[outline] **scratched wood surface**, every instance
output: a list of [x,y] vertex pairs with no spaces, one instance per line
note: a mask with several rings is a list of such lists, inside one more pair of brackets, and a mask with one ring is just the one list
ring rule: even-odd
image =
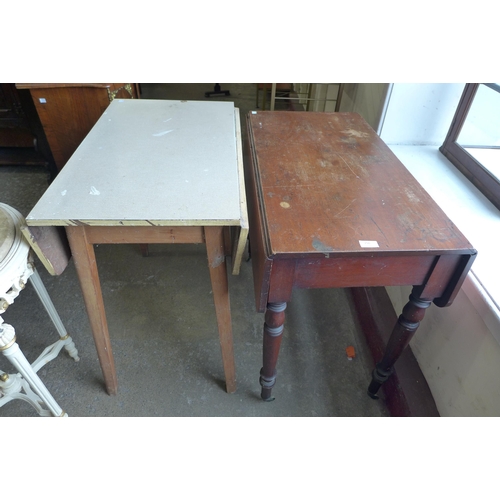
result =
[[115,99],[110,105],[61,171],[26,219],[29,225],[47,226],[56,225],[239,225],[242,218],[241,190],[237,147],[234,103],[227,102],[148,100],[127,100]]
[[328,253],[428,252],[433,253],[470,251],[472,246],[367,123],[356,113],[268,112],[252,112],[249,116],[249,132],[260,207],[264,215],[263,222],[269,255]]

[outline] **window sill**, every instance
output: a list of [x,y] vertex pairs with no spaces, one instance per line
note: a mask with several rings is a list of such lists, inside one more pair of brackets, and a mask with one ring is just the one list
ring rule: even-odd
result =
[[500,281],[498,277],[498,250],[500,246],[500,211],[447,160],[438,150],[438,146],[388,145],[394,153],[478,251],[478,255],[462,288],[496,339],[500,344]]

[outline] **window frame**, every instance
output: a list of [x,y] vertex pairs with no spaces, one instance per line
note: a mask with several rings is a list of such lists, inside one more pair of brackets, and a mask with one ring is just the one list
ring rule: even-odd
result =
[[[449,130],[444,142],[438,150],[456,167],[500,210],[500,181],[461,146],[457,142],[458,138],[476,94],[478,88],[481,83],[467,83],[465,87],[457,108]],[[499,92],[498,85],[492,84],[483,84]]]

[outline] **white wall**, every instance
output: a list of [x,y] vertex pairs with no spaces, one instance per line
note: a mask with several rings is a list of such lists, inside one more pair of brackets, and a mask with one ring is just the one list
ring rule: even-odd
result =
[[[441,416],[500,416],[500,346],[469,297],[462,289],[452,305],[447,308],[438,308],[433,305],[427,311],[425,317],[410,344],[412,350],[428,383]],[[389,295],[398,315],[408,299],[412,287],[387,287]]]
[[464,88],[464,84],[393,84],[387,111],[383,124],[381,135],[382,139],[388,144],[441,145],[445,138]]
[[[487,304],[480,287],[474,276],[470,275],[453,303],[448,309],[431,306],[410,344],[430,388],[441,416],[500,416],[500,355],[498,309]],[[380,136],[387,144],[432,145],[438,146],[442,144],[452,119],[462,91],[464,84],[394,84]],[[398,316],[412,289],[408,287],[391,287],[387,289]],[[447,214],[466,235],[461,226],[461,220],[453,220],[453,215]],[[433,181],[439,185],[439,177]]]

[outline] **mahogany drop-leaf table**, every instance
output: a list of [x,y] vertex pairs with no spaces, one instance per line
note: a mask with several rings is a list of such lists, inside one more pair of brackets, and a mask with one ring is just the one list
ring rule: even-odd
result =
[[361,116],[354,113],[278,112],[252,112],[247,117],[249,158],[245,171],[250,227],[250,240],[256,307],[258,312],[265,312],[263,351],[263,367],[260,374],[261,398],[269,402],[276,379],[276,368],[285,319],[285,310],[295,288],[364,287],[413,285],[411,295],[394,327],[382,359],[376,364],[368,390],[369,395],[374,398],[382,384],[391,374],[393,366],[417,329],[428,307],[433,303],[440,307],[449,306],[453,301],[476,255],[476,251],[461,233]]

